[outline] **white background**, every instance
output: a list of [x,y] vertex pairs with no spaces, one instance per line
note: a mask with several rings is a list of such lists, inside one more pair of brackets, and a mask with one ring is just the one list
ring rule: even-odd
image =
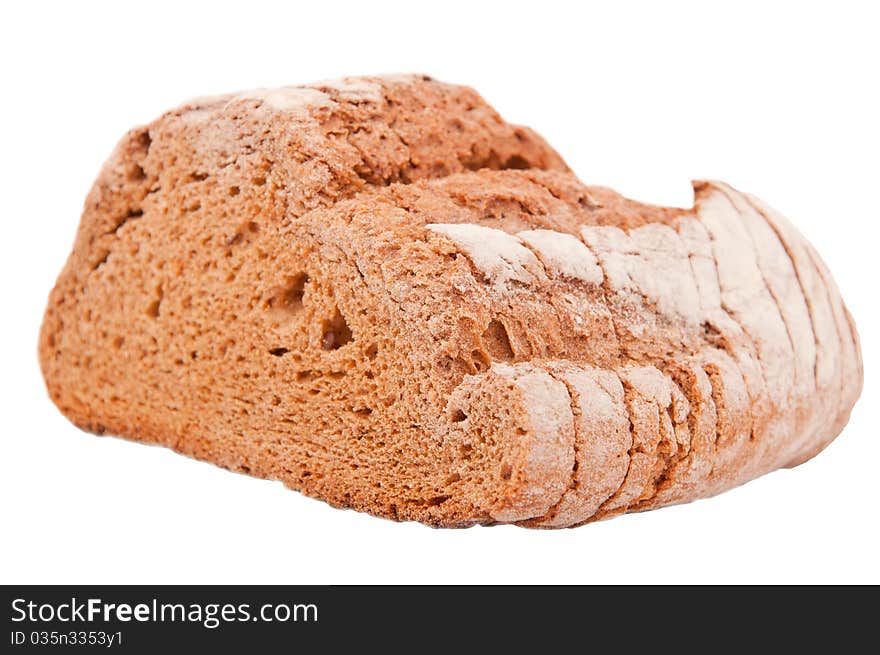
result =
[[[250,0],[239,3],[4,3],[0,19],[2,234],[0,241],[2,273],[2,403],[0,473],[0,583],[305,583],[880,582],[878,391],[878,185],[880,181],[880,22],[870,3],[604,3],[376,2],[261,3]],[[787,214],[817,246],[833,271],[860,330],[867,375],[864,393],[841,437],[816,459],[796,469],[778,472],[710,500],[561,531],[529,531],[515,526],[444,531],[334,509],[272,483],[238,475],[156,448],[82,433],[69,424],[47,399],[37,365],[36,339],[46,296],[70,249],[83,199],[100,165],[124,131],[193,96],[354,74],[414,71],[473,86],[509,120],[533,126],[547,137],[586,183],[609,185],[639,200],[690,206],[690,178],[719,178],[758,195]]]

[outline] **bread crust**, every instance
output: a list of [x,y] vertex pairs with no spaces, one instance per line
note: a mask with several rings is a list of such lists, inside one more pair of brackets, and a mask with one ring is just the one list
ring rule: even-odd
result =
[[629,511],[639,511],[716,494],[774,469],[799,464],[822,450],[841,431],[862,388],[862,366],[857,333],[832,277],[812,246],[780,214],[759,200],[720,182],[695,182],[695,204],[687,209],[648,206],[578,181],[555,151],[530,129],[508,125],[475,92],[419,75],[342,80],[193,101],[126,135],[102,170],[87,199],[72,253],[51,294],[40,337],[40,361],[50,396],[65,415],[83,429],[161,445],[230,469],[272,479],[337,506],[439,526],[508,523],[544,528],[568,527]]

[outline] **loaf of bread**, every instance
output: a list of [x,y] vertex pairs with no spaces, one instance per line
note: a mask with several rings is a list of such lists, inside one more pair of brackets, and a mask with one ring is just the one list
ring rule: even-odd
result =
[[762,201],[719,182],[695,182],[692,209],[651,207],[578,181],[555,151],[531,130],[507,124],[473,91],[413,75],[344,80],[195,100],[126,135],[103,168],[87,199],[72,253],[49,299],[38,347],[50,398],[80,428],[160,445],[232,470],[274,480],[338,506],[439,526],[508,523],[540,528],[574,526],[616,514],[680,503],[719,493],[777,468],[796,465],[816,455],[841,431],[862,388],[862,366],[856,329],[825,263],[791,224]]

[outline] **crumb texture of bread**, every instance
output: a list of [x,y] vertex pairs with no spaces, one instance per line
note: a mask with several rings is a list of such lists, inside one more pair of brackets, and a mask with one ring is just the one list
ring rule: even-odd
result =
[[640,511],[717,494],[777,468],[797,465],[823,450],[843,429],[862,388],[863,370],[856,327],[823,260],[791,223],[763,201],[721,182],[696,182],[692,208],[664,208],[637,203],[605,188],[582,185],[551,147],[532,130],[508,124],[474,91],[413,74],[343,79],[194,100],[127,134],[107,161],[86,200],[73,250],[49,298],[39,341],[40,363],[51,399],[72,422],[84,429],[164,446],[235,471],[274,480],[329,503],[389,518],[449,527],[509,523],[538,528],[570,527],[626,512]]

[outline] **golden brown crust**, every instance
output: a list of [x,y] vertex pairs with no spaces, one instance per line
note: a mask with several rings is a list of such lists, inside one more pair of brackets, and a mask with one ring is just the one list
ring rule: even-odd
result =
[[562,527],[709,495],[819,452],[842,428],[861,386],[861,365],[855,328],[823,263],[793,227],[758,200],[718,183],[698,183],[694,209],[654,208],[579,182],[546,142],[529,130],[508,125],[472,91],[419,77],[360,78],[195,101],[126,136],[103,169],[87,200],[73,252],[50,297],[40,339],[40,359],[50,396],[75,425],[162,445],[231,469],[273,479],[334,504],[393,518],[446,526],[515,522],[534,527]]

